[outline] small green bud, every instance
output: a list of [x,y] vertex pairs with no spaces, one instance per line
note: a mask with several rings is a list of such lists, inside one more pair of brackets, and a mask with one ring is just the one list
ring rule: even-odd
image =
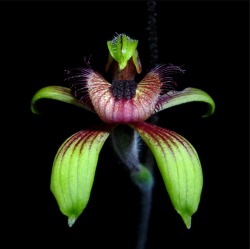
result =
[[[138,71],[140,71],[141,66],[139,61],[138,58],[138,54],[136,49],[138,44],[138,40],[131,39],[131,38],[124,34],[119,34],[112,40],[111,41],[107,41],[107,44],[109,51],[110,54],[115,61],[117,61],[120,70],[124,69],[126,66],[129,59],[133,56],[133,60],[135,64],[138,73]],[[111,58],[109,58],[109,61],[111,61]]]
[[132,171],[131,176],[132,181],[138,186],[140,190],[145,191],[147,191],[153,187],[154,181],[153,177],[151,173],[146,167],[141,164],[140,165],[140,170],[138,171]]

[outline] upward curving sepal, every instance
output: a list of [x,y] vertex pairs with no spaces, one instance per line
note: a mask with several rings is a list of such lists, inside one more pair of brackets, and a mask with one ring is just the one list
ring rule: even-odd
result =
[[108,137],[111,128],[103,128],[101,129],[93,129],[77,132],[65,141],[60,147],[54,160],[51,178],[51,190],[57,202],[62,213],[68,217],[68,225],[72,226],[84,209],[88,203],[93,183],[100,150]]
[[193,102],[203,102],[207,104],[208,108],[207,112],[202,116],[205,117],[209,116],[214,113],[215,109],[215,105],[214,101],[209,94],[208,94],[204,91],[199,89],[188,87],[190,88],[186,88],[182,91],[178,91],[170,92],[166,93],[168,94],[162,95],[157,104],[157,108],[155,109],[155,113],[171,107],[186,103]]
[[38,100],[43,99],[51,99],[60,101],[75,105],[83,108],[90,111],[93,111],[92,107],[88,104],[79,102],[72,94],[71,89],[69,88],[58,86],[46,86],[48,87],[44,87],[37,91],[33,97],[31,103],[31,109],[34,114],[39,114],[39,112],[36,107],[36,104]]
[[167,190],[173,205],[176,210],[181,216],[188,229],[191,227],[191,217],[197,210],[200,200],[202,190],[203,182],[202,170],[198,156],[194,148],[186,139],[174,132],[146,123],[130,124],[139,134],[153,153],[162,176]]

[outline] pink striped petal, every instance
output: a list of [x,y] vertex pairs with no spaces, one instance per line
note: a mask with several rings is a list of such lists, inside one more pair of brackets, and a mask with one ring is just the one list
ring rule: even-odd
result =
[[130,99],[116,99],[112,94],[111,88],[111,84],[104,79],[101,75],[95,72],[91,69],[89,69],[86,75],[86,83],[88,90],[88,92],[94,108],[99,117],[106,123],[125,123],[140,122],[145,120],[150,117],[154,110],[160,94],[162,85],[160,74],[160,69],[156,68],[147,74],[137,86],[136,93],[135,97]]

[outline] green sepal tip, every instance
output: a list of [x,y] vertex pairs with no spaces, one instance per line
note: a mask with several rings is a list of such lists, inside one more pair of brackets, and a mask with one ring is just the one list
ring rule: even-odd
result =
[[[110,55],[116,60],[119,66],[120,71],[121,70],[125,68],[129,59],[133,56],[134,53],[136,53],[136,49],[138,44],[138,40],[131,39],[130,37],[124,34],[119,34],[110,41],[107,41],[107,45],[109,50]],[[138,70],[140,66],[135,64],[135,65]],[[134,64],[136,61],[136,56],[132,59],[134,59]]]

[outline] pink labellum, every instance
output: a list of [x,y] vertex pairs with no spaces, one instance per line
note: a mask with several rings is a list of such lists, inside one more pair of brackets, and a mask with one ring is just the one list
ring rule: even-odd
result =
[[155,109],[156,104],[161,92],[162,82],[161,83],[159,68],[156,68],[147,74],[137,86],[135,97],[128,99],[118,99],[113,96],[112,89],[112,85],[108,82],[99,74],[90,69],[86,73],[86,85],[88,89],[89,96],[95,110],[98,115],[104,122],[109,123],[127,123],[140,122],[145,120],[151,116]]

